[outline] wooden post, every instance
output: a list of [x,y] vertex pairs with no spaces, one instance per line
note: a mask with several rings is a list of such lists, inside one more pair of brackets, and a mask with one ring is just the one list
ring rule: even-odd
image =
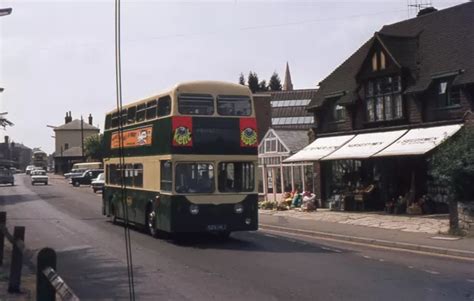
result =
[[4,248],[4,244],[5,236],[3,231],[6,229],[6,212],[2,212],[4,211],[0,212],[0,253],[0,266],[3,265]]
[[54,288],[44,274],[43,270],[50,267],[56,270],[56,254],[54,250],[50,248],[43,248],[38,254],[37,258],[36,289],[37,289],[36,296],[36,301],[55,301],[56,297],[56,293]]
[[273,193],[273,201],[275,202],[277,201],[276,194],[277,189],[276,184],[276,168],[274,167],[272,167],[272,181],[273,191],[272,189]]
[[264,200],[266,201],[269,199],[267,198],[268,192],[268,177],[266,168],[265,163],[262,167],[262,174],[263,186]]
[[280,156],[280,172],[281,176],[280,180],[281,190],[282,196],[284,192],[284,168],[282,164],[282,160]]
[[12,244],[13,244],[12,257],[11,261],[9,282],[8,293],[20,293],[21,275],[23,260],[23,250],[19,248],[19,243],[24,241],[25,227],[21,226],[15,226],[13,236],[14,240]]
[[302,182],[302,191],[303,191],[307,190],[305,188],[305,175],[304,170],[304,166],[302,163],[301,167],[301,171],[302,175],[301,174]]
[[292,191],[295,191],[294,175],[294,165],[292,162],[291,167],[291,183]]

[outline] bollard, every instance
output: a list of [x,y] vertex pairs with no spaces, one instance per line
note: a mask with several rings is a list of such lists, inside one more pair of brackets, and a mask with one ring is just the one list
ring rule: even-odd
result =
[[50,248],[44,248],[38,253],[37,260],[37,271],[36,275],[37,283],[36,301],[56,301],[56,295],[54,287],[50,283],[46,276],[44,275],[43,270],[49,267],[55,270],[56,268],[56,254],[54,250]]
[[12,257],[11,261],[9,282],[8,293],[20,293],[21,276],[23,261],[23,250],[18,246],[20,245],[19,241],[24,242],[25,227],[21,226],[14,226]]
[[4,244],[5,236],[3,231],[6,229],[6,212],[2,212],[4,211],[0,212],[0,266],[4,265],[3,264],[4,250]]

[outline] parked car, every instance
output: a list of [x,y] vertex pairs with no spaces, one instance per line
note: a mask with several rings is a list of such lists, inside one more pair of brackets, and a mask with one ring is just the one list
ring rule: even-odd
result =
[[103,169],[93,169],[85,171],[82,175],[78,176],[75,176],[71,177],[71,181],[70,182],[74,187],[78,187],[81,185],[90,185],[92,181],[92,179],[97,178],[97,176],[101,173],[103,173]]
[[25,170],[25,172],[28,176],[31,172],[31,171],[35,169],[35,166],[33,165],[28,165]]
[[8,169],[0,169],[0,184],[9,184],[12,186],[14,186],[14,178],[12,170]]
[[45,170],[34,170],[32,171],[31,172],[31,184],[34,185],[38,183],[43,183],[44,185],[48,185],[48,182],[49,178]]
[[103,191],[104,186],[105,182],[105,177],[104,173],[100,173],[96,178],[92,180],[91,185],[93,192],[95,193],[98,191]]
[[68,179],[75,176],[80,176],[87,170],[85,169],[73,169],[68,173],[64,174],[64,176],[67,180]]

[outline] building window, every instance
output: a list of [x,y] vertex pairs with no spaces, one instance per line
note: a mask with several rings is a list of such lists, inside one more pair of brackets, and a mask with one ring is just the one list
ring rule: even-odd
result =
[[375,52],[372,57],[372,71],[376,71],[378,70],[377,53]]
[[384,70],[386,67],[386,61],[384,52],[380,52],[380,70]]
[[66,143],[64,145],[64,150],[68,150],[69,149],[69,145],[70,144]]
[[366,85],[366,100],[367,120],[370,122],[398,119],[403,117],[403,111],[401,91],[401,80],[399,76],[390,76],[388,77],[384,77],[368,81]]
[[460,105],[461,97],[461,91],[459,87],[452,87],[452,79],[448,80],[442,80],[437,82],[437,92],[438,100],[437,104],[439,108],[448,107],[454,107]]
[[345,111],[345,107],[344,107],[340,105],[336,104],[333,106],[332,115],[333,121],[344,121],[345,119],[345,115],[346,115]]
[[265,141],[265,153],[276,152],[277,150],[277,139],[275,138],[267,138]]

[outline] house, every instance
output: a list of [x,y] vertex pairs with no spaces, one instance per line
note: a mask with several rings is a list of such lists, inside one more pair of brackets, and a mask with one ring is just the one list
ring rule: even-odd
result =
[[273,195],[273,199],[277,199],[276,195],[285,191],[289,192],[297,189],[301,190],[312,187],[312,165],[306,163],[284,164],[283,160],[294,154],[306,146],[313,136],[311,129],[314,123],[314,115],[306,110],[317,89],[293,89],[290,71],[287,63],[282,91],[271,91],[263,93],[257,93],[253,95],[255,102],[260,137],[259,144],[259,191],[265,195]]
[[417,17],[382,27],[354,53],[322,81],[308,106],[308,110],[314,114],[314,129],[316,141],[284,162],[288,163],[304,161],[315,162],[315,172],[318,176],[315,182],[316,193],[325,201],[333,202],[337,199],[344,199],[346,209],[364,208],[383,209],[386,204],[400,198],[412,201],[428,193],[438,203],[445,201],[447,192],[441,183],[433,183],[428,179],[427,160],[438,145],[464,127],[470,126],[474,104],[474,2],[470,2],[439,11],[433,8],[427,8],[420,11]]
[[55,173],[63,173],[68,172],[74,163],[82,162],[85,160],[84,151],[84,141],[91,136],[98,135],[100,130],[97,127],[93,126],[93,119],[90,114],[88,118],[88,122],[84,122],[82,118],[73,120],[70,112],[65,115],[65,123],[62,125],[54,128],[55,134],[55,150],[54,157]]

